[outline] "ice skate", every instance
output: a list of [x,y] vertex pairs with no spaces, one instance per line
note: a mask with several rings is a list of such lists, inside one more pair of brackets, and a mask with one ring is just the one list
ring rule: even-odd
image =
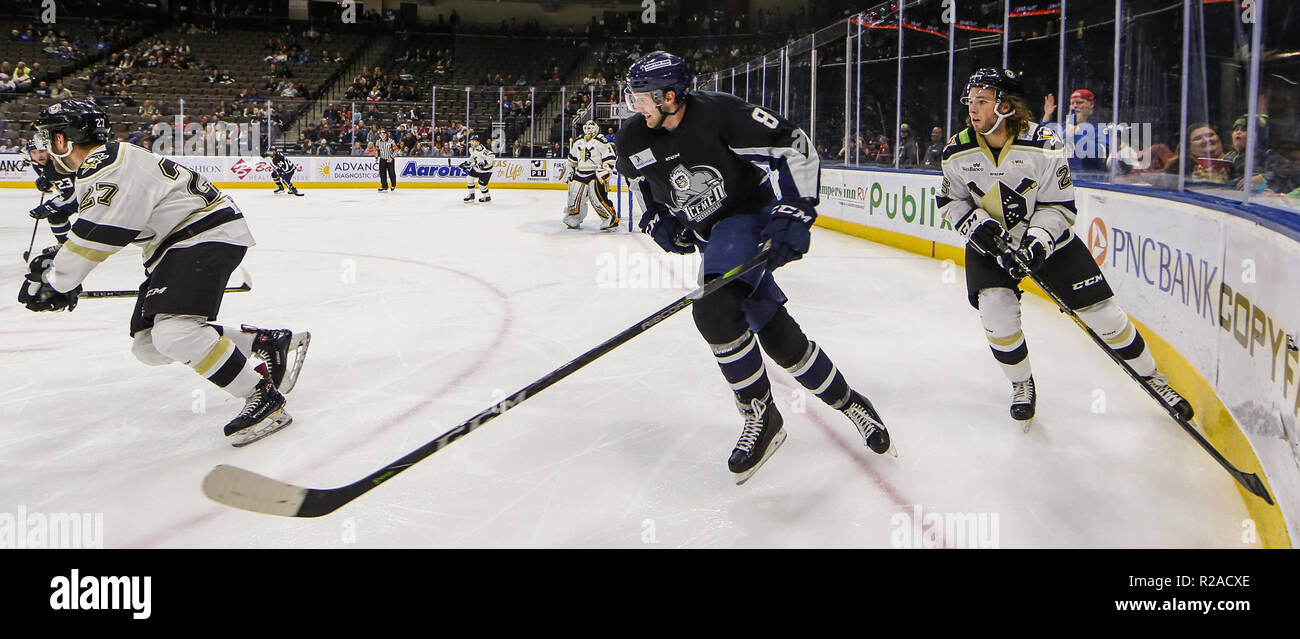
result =
[[311,334],[305,331],[296,333],[286,329],[263,329],[243,324],[241,329],[246,332],[253,332],[257,334],[253,345],[252,354],[266,362],[270,376],[277,389],[284,394],[291,392],[295,386],[310,344]]
[[766,401],[755,399],[747,406],[741,409],[741,413],[745,420],[741,436],[728,461],[729,468],[736,476],[736,485],[742,485],[759,469],[784,442],[786,435],[783,429],[783,419],[770,396]]
[[281,184],[277,184],[277,188],[273,191],[273,194],[278,194],[285,191],[285,187]]
[[602,224],[598,230],[608,232],[617,231],[620,220],[617,216],[606,219],[606,223]]
[[1188,401],[1169,385],[1168,380],[1163,374],[1158,372],[1152,376],[1143,379],[1161,398],[1168,406],[1172,407],[1177,414],[1184,420],[1189,421],[1194,418],[1194,410]]
[[473,202],[475,198],[475,194],[471,191],[463,200],[465,202]]
[[1013,388],[1010,412],[1012,418],[1021,424],[1022,431],[1027,432],[1032,424],[1036,409],[1036,393],[1034,381],[1032,375],[1028,380],[1012,383]]
[[491,197],[489,194],[488,196],[484,196],[478,199],[478,202],[489,202],[491,201]]
[[898,457],[898,452],[892,444],[891,437],[871,402],[858,392],[851,390],[851,398],[848,405],[841,411],[852,421],[862,437],[865,445],[878,454],[888,453],[894,457]]
[[234,447],[242,447],[259,440],[279,430],[292,423],[292,418],[284,409],[286,401],[268,376],[261,380],[247,399],[243,411],[225,426],[224,432]]

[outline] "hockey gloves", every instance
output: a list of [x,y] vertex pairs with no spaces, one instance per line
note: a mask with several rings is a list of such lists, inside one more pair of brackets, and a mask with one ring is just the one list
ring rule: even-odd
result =
[[1032,273],[1038,271],[1055,250],[1055,243],[1048,231],[1039,227],[1030,227],[1026,232],[1022,240],[1020,249],[1014,253],[1024,265],[1028,267],[1028,271],[1024,270],[1009,254],[999,257],[998,261],[1013,279],[1022,279]]
[[50,202],[47,201],[29,211],[29,216],[34,219],[45,219],[60,213],[59,209]]
[[665,210],[656,212],[647,211],[642,217],[639,225],[642,231],[651,235],[654,240],[664,251],[679,254],[695,253],[696,247],[691,237],[691,231],[683,226],[674,215]]
[[817,215],[814,204],[805,200],[774,202],[763,211],[771,216],[762,233],[762,239],[771,243],[767,259],[768,266],[774,269],[801,258],[809,250],[810,238],[810,228]]
[[52,182],[42,175],[37,177],[35,180],[35,185],[38,190],[42,192],[49,192],[53,187]]
[[995,238],[1005,238],[1005,230],[1001,223],[989,216],[987,212],[979,208],[974,208],[956,225],[956,230],[964,237],[969,246],[982,255],[998,257],[1002,252],[997,245]]
[[52,288],[45,280],[45,275],[51,268],[59,246],[53,246],[45,249],[29,263],[29,271],[19,291],[18,300],[29,310],[39,312],[44,311],[75,310],[82,288],[79,284],[73,291],[61,293]]

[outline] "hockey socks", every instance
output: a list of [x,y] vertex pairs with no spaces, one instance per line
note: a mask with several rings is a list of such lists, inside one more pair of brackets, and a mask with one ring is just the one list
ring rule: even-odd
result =
[[1156,373],[1156,364],[1143,338],[1121,307],[1112,298],[1077,311],[1080,318],[1117,354],[1126,361],[1141,377],[1150,377]]
[[749,405],[753,400],[770,397],[770,382],[766,374],[758,341],[753,333],[747,331],[737,339],[724,344],[709,344],[724,377],[735,394],[738,405],[742,407]]
[[1025,381],[1033,375],[1028,358],[1028,348],[1022,329],[1019,299],[1011,289],[1003,288],[988,288],[980,291],[978,297],[980,318],[993,356],[999,363],[1008,380],[1013,383]]

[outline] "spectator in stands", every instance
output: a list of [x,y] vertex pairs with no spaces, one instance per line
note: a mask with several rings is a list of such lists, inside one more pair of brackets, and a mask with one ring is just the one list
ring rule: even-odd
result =
[[913,167],[919,164],[920,158],[920,154],[919,143],[912,137],[909,123],[904,122],[900,124],[899,131],[898,166],[903,167]]
[[326,156],[331,155],[332,152],[328,141],[325,137],[321,137],[317,142],[314,152],[314,155],[321,156]]
[[39,83],[34,91],[35,95],[42,98],[46,98],[50,97],[51,93],[50,89],[45,81],[38,82]]
[[230,73],[228,69],[222,69],[222,70],[218,78],[218,83],[223,84],[232,84],[236,81]]
[[[1071,94],[1069,112],[1063,127],[1057,127],[1057,132],[1070,146],[1071,153],[1068,162],[1072,171],[1106,171],[1106,159],[1110,143],[1104,123],[1095,123],[1089,122],[1096,108],[1095,94],[1087,89],[1077,89]],[[1044,100],[1044,113],[1040,123],[1047,124],[1056,118],[1056,103],[1054,94],[1049,93]]]
[[12,80],[11,76],[0,72],[0,93],[14,92],[16,89],[16,85]]
[[355,157],[365,156],[365,150],[362,141],[357,141],[353,143],[350,152],[350,156]]
[[214,84],[218,83],[219,79],[216,69],[209,70],[209,75],[204,78],[204,82],[210,84]]
[[51,98],[56,101],[72,98],[73,96],[72,92],[64,86],[62,82],[58,80],[51,94]]
[[943,131],[942,127],[936,126],[931,129],[929,140],[921,166],[925,169],[930,170],[941,170],[942,152],[945,145],[943,135]]
[[299,97],[299,93],[297,87],[293,82],[289,82],[284,89],[280,92],[281,97],[292,98]]
[[18,90],[24,90],[31,87],[32,83],[32,78],[30,74],[30,70],[23,61],[19,61],[15,66],[12,80],[15,84]]
[[[1226,159],[1221,139],[1213,127],[1206,123],[1195,123],[1189,127],[1187,138],[1188,142],[1187,152],[1189,165],[1195,167],[1189,176],[1191,180],[1223,184],[1228,182],[1232,163]],[[1180,169],[1180,155],[1176,153],[1166,166],[1165,172],[1177,174]]]

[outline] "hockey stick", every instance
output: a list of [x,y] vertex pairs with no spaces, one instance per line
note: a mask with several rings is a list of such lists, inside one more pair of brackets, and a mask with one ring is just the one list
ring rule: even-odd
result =
[[520,390],[479,413],[460,425],[364,478],[348,485],[331,489],[303,488],[232,466],[218,464],[205,478],[202,486],[204,494],[214,501],[249,511],[292,517],[318,517],[331,513],[522,402],[618,347],[662,321],[766,262],[767,252],[766,246],[757,255],[718,278],[691,292]]
[[[139,297],[139,290],[100,290],[98,291],[83,291],[79,297],[84,298],[116,298]],[[244,282],[238,286],[232,287],[226,287],[223,292],[228,293],[246,292],[251,290],[251,278],[248,273],[244,268],[240,267],[239,271]]]
[[998,249],[1010,255],[1018,268],[1027,273],[1029,278],[1057,305],[1061,312],[1066,314],[1091,337],[1094,342],[1156,401],[1202,448],[1247,490],[1273,506],[1274,502],[1264,485],[1256,474],[1243,472],[1229,462],[1185,419],[1136,373],[1134,369],[1107,344],[1078,316],[1076,312],[1065,304],[1057,293],[1045,282],[1030,270],[1018,252],[1011,250],[1003,238],[995,238]]
[[[23,259],[26,263],[30,258],[30,254],[34,248],[34,242],[39,226],[40,220],[39,218],[34,221],[33,230],[28,250],[23,253]],[[42,192],[39,206],[42,206],[45,202],[46,194]]]

